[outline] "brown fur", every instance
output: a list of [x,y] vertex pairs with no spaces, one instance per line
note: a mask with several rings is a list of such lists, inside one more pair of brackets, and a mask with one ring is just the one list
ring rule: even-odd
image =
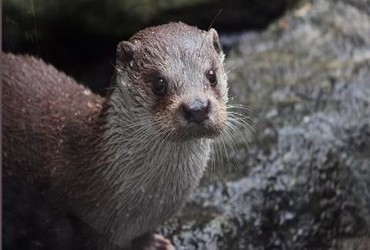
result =
[[[118,44],[115,83],[113,89],[106,99],[92,93],[61,72],[39,60],[28,56],[18,56],[3,54],[3,138],[4,175],[39,184],[48,183],[50,196],[58,195],[74,214],[102,235],[102,247],[106,247],[105,240],[124,247],[135,238],[153,229],[181,208],[186,199],[199,182],[208,161],[212,139],[222,132],[226,118],[227,86],[225,73],[223,69],[223,58],[216,31],[203,31],[179,22],[146,29],[137,33],[128,41]],[[195,124],[185,120],[183,106],[195,99],[209,101],[209,117],[201,124]],[[159,76],[168,82],[168,93],[162,97],[153,93],[153,84]],[[217,75],[218,84],[212,88],[206,75],[209,70],[214,70]]]
[[74,171],[71,164],[74,160],[70,151],[81,151],[85,149],[79,145],[84,144],[85,140],[89,140],[89,135],[99,133],[98,124],[98,118],[101,112],[104,101],[102,97],[96,95],[53,67],[39,60],[29,56],[18,56],[2,53],[3,83],[3,152],[4,162],[12,166],[12,168],[4,168],[4,176],[13,175],[21,176],[31,182],[49,182],[52,176],[68,175],[68,171]]

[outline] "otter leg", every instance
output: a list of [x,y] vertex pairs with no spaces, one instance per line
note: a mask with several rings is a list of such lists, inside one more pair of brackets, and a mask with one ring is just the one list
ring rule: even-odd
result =
[[175,250],[175,248],[170,241],[161,235],[156,233],[147,233],[135,239],[132,243],[132,249],[135,250]]

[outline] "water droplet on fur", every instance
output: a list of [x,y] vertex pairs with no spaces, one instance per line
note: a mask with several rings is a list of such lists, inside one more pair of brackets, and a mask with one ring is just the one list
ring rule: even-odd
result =
[[133,61],[129,61],[131,62],[129,63],[130,67],[133,67],[134,65]]
[[91,94],[91,91],[87,89],[86,88],[83,92],[84,94],[88,96],[89,95]]
[[94,104],[91,102],[87,102],[88,109],[89,108],[94,108]]

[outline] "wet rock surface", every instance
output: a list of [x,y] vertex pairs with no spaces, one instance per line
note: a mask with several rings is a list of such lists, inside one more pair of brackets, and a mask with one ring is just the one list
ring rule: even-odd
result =
[[221,182],[201,185],[179,217],[170,220],[162,230],[179,249],[370,249],[370,20],[369,3],[365,1],[331,1],[317,0],[289,13],[265,32],[248,35],[228,56],[227,67],[232,70],[229,74],[232,95],[240,102],[253,108],[256,135],[249,149],[237,142],[240,167]]

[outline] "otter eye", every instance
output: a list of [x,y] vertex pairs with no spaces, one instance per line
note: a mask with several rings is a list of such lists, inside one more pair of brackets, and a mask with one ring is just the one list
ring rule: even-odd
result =
[[214,87],[217,85],[217,80],[216,75],[213,69],[209,70],[207,73],[207,77],[209,81],[211,86]]
[[153,83],[153,92],[158,95],[161,96],[165,95],[167,91],[167,81],[166,83],[165,79],[161,78],[157,78]]

